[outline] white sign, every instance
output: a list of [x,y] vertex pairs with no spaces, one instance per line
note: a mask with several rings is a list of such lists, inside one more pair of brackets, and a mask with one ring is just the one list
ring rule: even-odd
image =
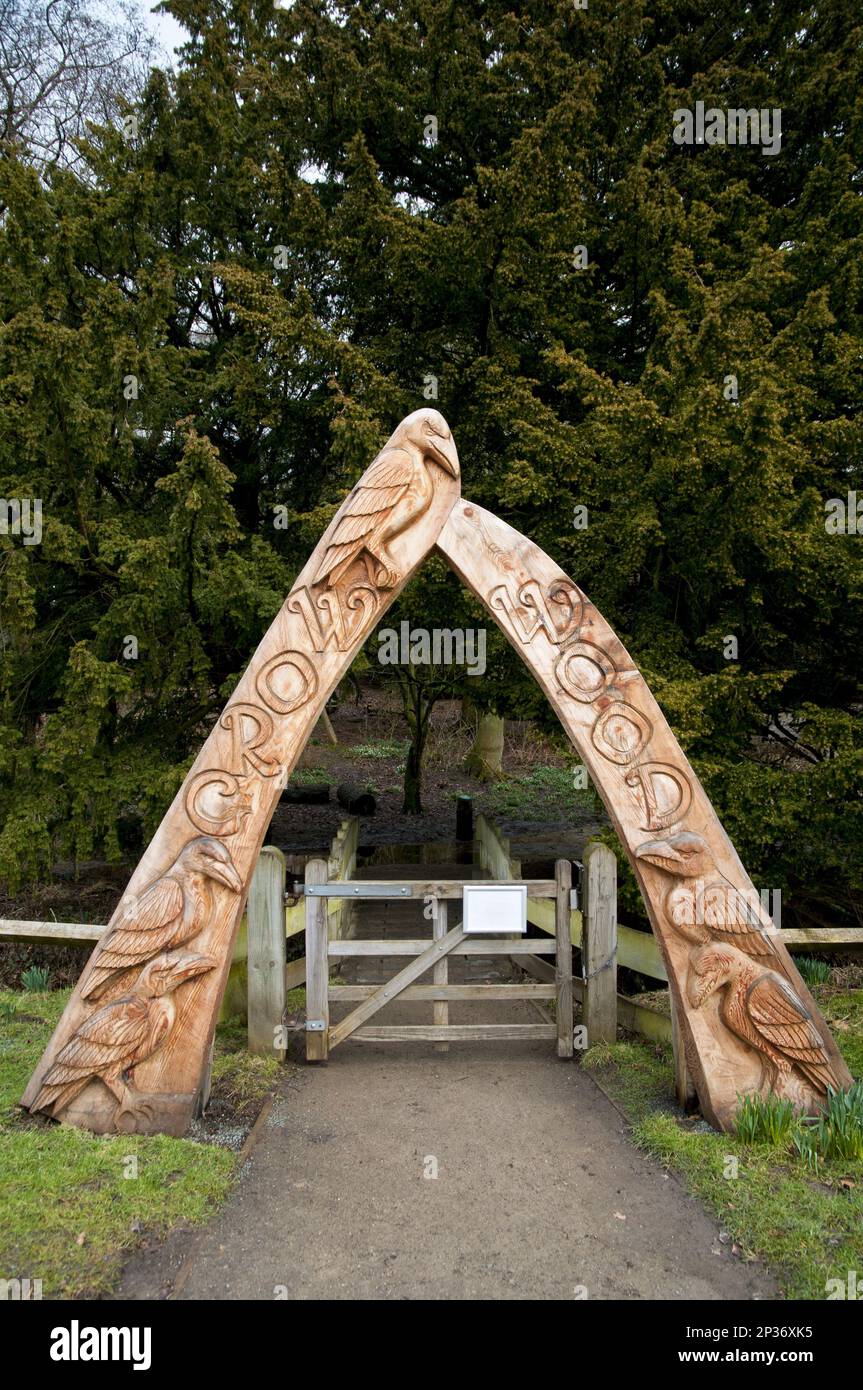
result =
[[525,933],[527,925],[527,885],[508,884],[487,886],[465,884],[463,896],[463,930],[469,934],[489,935],[495,933]]

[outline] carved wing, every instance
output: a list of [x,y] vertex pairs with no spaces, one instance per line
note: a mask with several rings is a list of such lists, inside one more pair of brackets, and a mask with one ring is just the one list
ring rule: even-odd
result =
[[727,942],[754,956],[773,955],[770,939],[764,933],[760,918],[745,896],[729,885],[710,883],[703,891],[700,902],[701,917],[713,937]]
[[821,1038],[806,1007],[786,980],[773,971],[762,975],[751,984],[746,996],[746,1009],[752,1026],[771,1046],[794,1062],[819,1091],[825,1091],[828,1084],[838,1089],[839,1085]]
[[175,927],[183,912],[184,896],[182,886],[174,876],[165,875],[150,886],[125,909],[107,936],[89,977],[81,992],[83,998],[97,998],[106,983],[115,973],[144,963],[174,942]]
[[323,560],[312,582],[317,583],[331,575],[331,582],[339,576],[333,572],[344,570],[362,550],[366,542],[400,501],[414,477],[416,465],[411,455],[404,449],[393,448],[385,450],[370,467],[349,497],[344,511],[333,533]]
[[138,999],[126,999],[103,1007],[81,1025],[75,1034],[61,1050],[56,1061],[45,1076],[44,1083],[32,1108],[45,1111],[58,1111],[65,1107],[92,1078],[102,1075],[119,1073],[135,1058],[138,1051],[149,1038],[150,1031],[147,1003]]

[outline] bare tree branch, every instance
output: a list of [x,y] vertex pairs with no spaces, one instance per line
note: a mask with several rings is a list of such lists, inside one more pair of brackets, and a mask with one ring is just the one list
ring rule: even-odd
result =
[[156,40],[150,35],[135,0],[113,0],[109,8],[97,0],[0,0],[0,140],[18,145],[33,164],[42,169],[59,164],[72,167],[82,160],[75,142],[86,133],[87,122],[108,123],[118,121],[122,107],[141,92],[156,51]]

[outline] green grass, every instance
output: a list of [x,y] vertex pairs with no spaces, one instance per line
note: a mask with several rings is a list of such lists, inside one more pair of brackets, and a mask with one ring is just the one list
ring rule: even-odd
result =
[[346,747],[343,751],[353,758],[362,759],[385,759],[402,756],[410,745],[408,740],[395,740],[389,739]]
[[325,769],[320,767],[296,768],[292,771],[288,780],[288,785],[301,786],[314,785],[322,780],[326,780],[328,775]]
[[[161,1136],[96,1136],[78,1129],[29,1119],[16,1105],[69,996],[67,990],[48,993],[0,993],[0,1002],[15,1009],[0,1020],[0,1170],[5,1174],[0,1189],[0,1278],[42,1279],[43,1297],[104,1296],[115,1285],[124,1258],[140,1241],[142,1232],[159,1235],[178,1225],[205,1221],[227,1194],[236,1165],[236,1154],[212,1145]],[[238,1079],[246,1070],[245,1053],[233,1065],[218,1057],[213,1067],[236,1068]],[[254,1072],[256,1085],[262,1073]]]
[[799,972],[809,986],[827,983],[831,976],[831,968],[828,962],[807,956],[797,955],[795,959],[795,964]]
[[863,1078],[863,990],[835,991],[823,990],[816,987],[814,991],[820,1008],[831,1028],[853,1076]]
[[542,821],[556,815],[563,817],[577,808],[583,811],[590,811],[594,805],[594,793],[591,789],[580,790],[573,787],[573,769],[553,766],[537,766],[528,773],[499,780],[490,784],[486,793],[486,805],[491,815],[511,815],[523,820],[536,819]]
[[[698,1196],[734,1241],[743,1259],[759,1258],[769,1267],[785,1297],[824,1300],[828,1278],[846,1279],[849,1270],[863,1268],[863,1161],[829,1159],[820,1163],[816,1175],[793,1150],[764,1143],[747,1143],[737,1136],[713,1132],[702,1122],[682,1117],[674,1102],[671,1050],[637,1041],[598,1046],[587,1051],[582,1064],[595,1073],[600,1083],[632,1121],[635,1143],[681,1176],[689,1190]],[[837,1038],[854,1073],[859,1039],[839,1031]],[[830,1006],[847,1010],[850,1004],[834,994]],[[855,1007],[862,1001],[854,994]]]

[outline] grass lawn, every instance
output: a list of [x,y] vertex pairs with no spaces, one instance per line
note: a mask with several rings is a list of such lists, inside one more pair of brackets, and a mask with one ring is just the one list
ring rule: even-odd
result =
[[[590,1049],[583,1062],[631,1120],[636,1143],[681,1176],[687,1186],[713,1214],[743,1260],[759,1258],[770,1268],[786,1298],[823,1300],[828,1297],[827,1280],[838,1278],[845,1284],[850,1270],[863,1277],[863,1161],[823,1162],[814,1174],[788,1151],[765,1144],[747,1145],[730,1135],[713,1132],[703,1121],[682,1116],[674,1101],[671,1049],[639,1040]],[[863,1074],[863,992],[822,987],[813,990],[856,1079]]]
[[[16,1105],[69,996],[66,990],[46,993],[0,992],[0,1279],[41,1279],[44,1298],[102,1297],[114,1287],[124,1259],[146,1235],[161,1235],[173,1227],[205,1221],[229,1191],[238,1160],[235,1152],[216,1144],[157,1136],[95,1136],[85,1131],[27,1117]],[[227,1026],[218,1033],[213,1071],[213,1099],[220,1095],[241,1115],[257,1108],[280,1074],[276,1060],[252,1058],[245,1052],[243,1031]]]

